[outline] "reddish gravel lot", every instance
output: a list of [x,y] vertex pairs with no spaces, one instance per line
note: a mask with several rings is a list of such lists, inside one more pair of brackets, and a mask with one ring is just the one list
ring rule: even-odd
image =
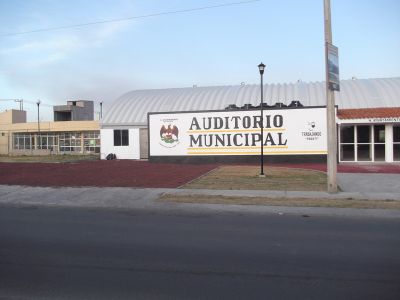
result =
[[176,188],[196,178],[217,167],[217,164],[177,164],[151,163],[144,161],[114,160],[112,161],[92,161],[73,163],[0,163],[0,184],[38,186],[96,186],[119,187]]
[[[92,161],[73,163],[0,163],[0,184],[38,186],[92,186],[123,187],[160,188],[176,188],[202,175],[219,166],[218,164],[183,164],[161,163],[150,163],[146,161],[116,160],[111,161]],[[338,172],[347,173],[385,173],[400,174],[400,164],[340,164],[338,167]],[[272,166],[318,170],[326,172],[326,164],[317,163],[313,164],[275,164]],[[270,164],[266,164],[265,169],[267,171]]]

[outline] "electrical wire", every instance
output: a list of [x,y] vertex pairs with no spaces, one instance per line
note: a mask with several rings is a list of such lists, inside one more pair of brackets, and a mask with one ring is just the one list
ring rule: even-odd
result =
[[222,4],[207,6],[186,9],[170,11],[163,12],[144,15],[122,18],[106,20],[85,23],[53,27],[39,29],[27,31],[0,34],[0,38],[1,37],[20,35],[34,33],[52,31],[89,26],[108,23],[120,22],[153,17],[175,14],[185,13],[203,10],[212,9],[231,6],[238,5],[248,4],[250,3],[262,1],[263,0],[248,0],[250,1],[231,2]]

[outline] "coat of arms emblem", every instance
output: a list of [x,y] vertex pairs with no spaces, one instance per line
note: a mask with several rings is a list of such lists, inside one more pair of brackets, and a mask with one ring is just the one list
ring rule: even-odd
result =
[[164,124],[161,128],[160,130],[160,134],[161,142],[162,140],[164,146],[169,147],[173,147],[178,143],[179,139],[178,140],[179,134],[178,126],[169,124],[167,127]]

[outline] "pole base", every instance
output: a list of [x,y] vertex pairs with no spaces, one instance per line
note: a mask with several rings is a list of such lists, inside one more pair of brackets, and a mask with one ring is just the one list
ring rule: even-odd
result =
[[258,177],[261,178],[265,178],[267,176],[264,174],[259,174]]

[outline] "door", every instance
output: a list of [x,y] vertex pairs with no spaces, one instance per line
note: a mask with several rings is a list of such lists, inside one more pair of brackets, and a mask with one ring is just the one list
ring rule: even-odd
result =
[[148,159],[148,129],[146,128],[141,128],[139,129],[140,155],[140,159]]

